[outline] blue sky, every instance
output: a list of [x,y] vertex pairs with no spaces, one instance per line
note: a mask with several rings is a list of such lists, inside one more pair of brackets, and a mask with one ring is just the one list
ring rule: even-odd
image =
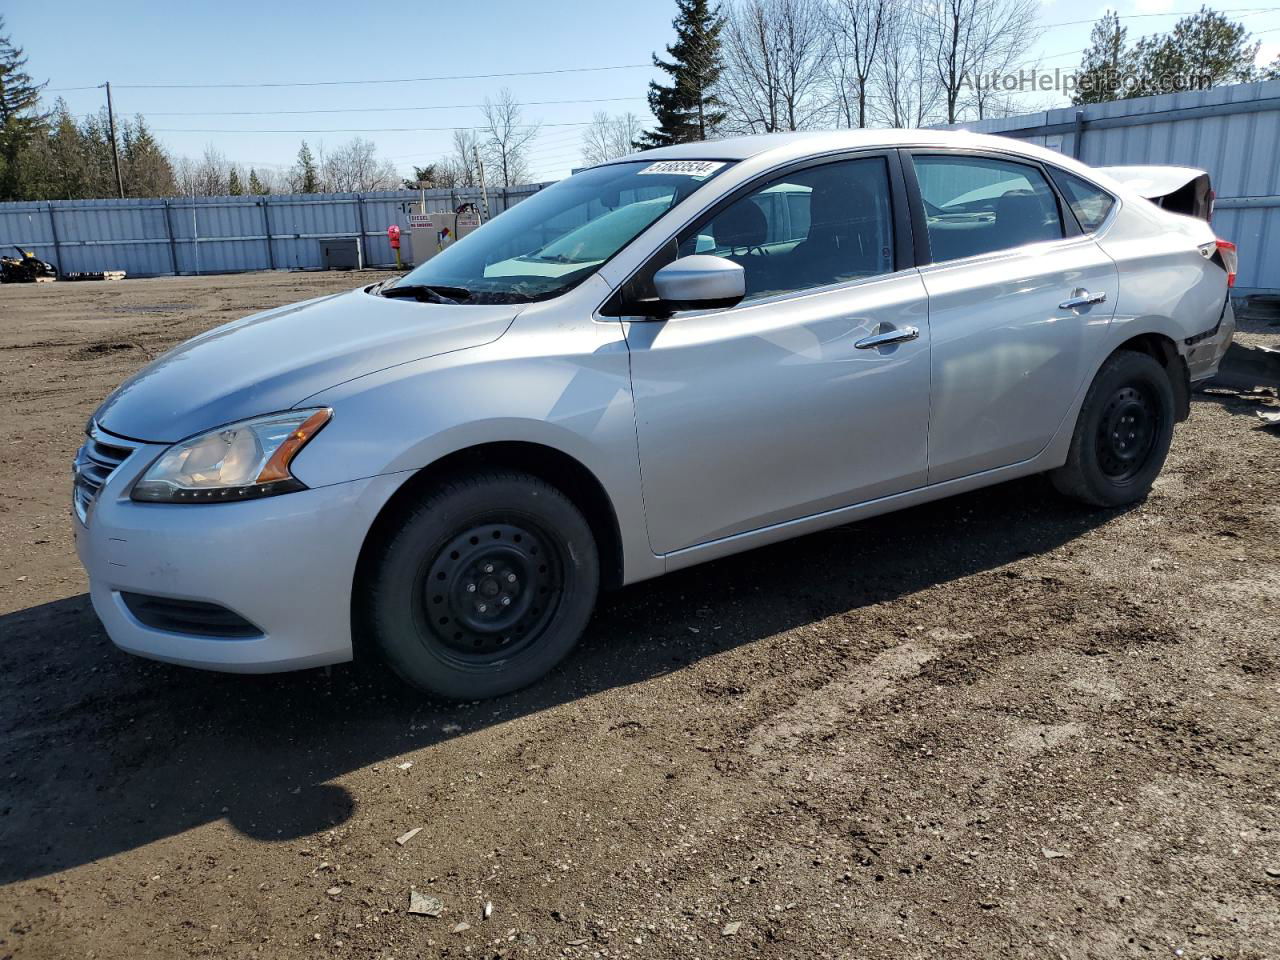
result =
[[[581,126],[596,111],[648,113],[644,97],[651,53],[669,42],[674,4],[661,0],[552,0],[538,4],[491,0],[469,4],[366,5],[361,13],[349,2],[110,3],[62,0],[54,7],[31,3],[5,5],[7,32],[26,50],[34,77],[49,80],[49,97],[64,96],[75,113],[92,112],[104,101],[97,84],[110,79],[118,114],[143,113],[173,154],[198,156],[210,142],[230,159],[246,166],[288,167],[302,139],[334,146],[360,133],[405,171],[413,162],[426,163],[446,150],[452,128],[480,123],[478,104],[507,85],[527,104],[526,118],[544,123],[531,155],[537,179],[558,178],[578,163]],[[1107,4],[1050,0],[1041,5],[1043,32],[1027,58],[1048,67],[1074,68],[1088,39],[1090,23],[1069,23],[1101,16]],[[605,66],[625,68],[533,76],[345,86],[199,89],[130,89],[129,84],[192,84],[362,80],[555,70]],[[1132,37],[1170,27],[1178,15],[1198,8],[1199,0],[1128,0],[1117,4]],[[1280,53],[1280,8],[1275,0],[1224,0],[1221,9],[1240,19],[1263,41],[1265,61]],[[218,111],[351,110],[346,112],[264,116],[207,115]],[[1029,110],[1053,105],[1053,97],[1040,94],[1027,101]]]

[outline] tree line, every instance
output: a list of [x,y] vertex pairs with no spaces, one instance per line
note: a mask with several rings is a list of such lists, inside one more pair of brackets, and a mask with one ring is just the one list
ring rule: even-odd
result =
[[[601,162],[638,149],[740,134],[877,126],[917,127],[1028,112],[1027,83],[1038,64],[1028,54],[1040,33],[1037,0],[733,0],[720,6],[709,0],[676,0],[675,42],[652,61],[668,78],[650,83],[648,100],[657,124],[628,142],[615,135],[635,120],[598,115],[582,140],[584,162]],[[1259,48],[1245,27],[1204,6],[1198,13],[1183,18],[1167,33],[1144,36],[1131,45],[1114,11],[1097,23],[1074,78],[1058,89],[1078,104],[1280,77],[1280,57],[1261,70],[1253,65]]]
[[[646,130],[637,115],[597,112],[581,136],[582,165],[597,164],[641,149],[739,134],[874,126],[915,127],[1005,115],[1034,108],[1016,81],[1037,64],[1026,58],[1039,33],[1037,0],[726,0],[676,0],[675,41],[652,60],[666,79],[649,83],[648,102],[656,122]],[[117,196],[154,196],[361,192],[400,187],[504,187],[529,182],[536,172],[531,150],[540,131],[509,88],[484,101],[481,125],[455,130],[446,153],[403,178],[371,141],[357,137],[332,149],[302,141],[293,164],[286,168],[245,166],[230,161],[212,144],[198,158],[173,157],[155,137],[143,116],[116,118],[114,147],[108,111],[76,118],[62,99],[42,109],[42,84],[30,78],[22,50],[8,38],[0,15],[0,200],[87,198]],[[1242,24],[1204,6],[1165,33],[1142,36],[1132,42],[1114,11],[1097,21],[1068,94],[1076,104],[1280,77],[1280,57],[1261,70],[1253,65],[1260,47]]]
[[1078,73],[1078,87],[1072,98],[1079,105],[1262,80],[1280,78],[1280,55],[1264,68],[1254,66],[1260,45],[1244,26],[1205,6],[1196,14],[1180,19],[1169,33],[1143,36],[1130,46],[1127,28],[1122,26],[1118,15],[1110,10],[1094,27]]

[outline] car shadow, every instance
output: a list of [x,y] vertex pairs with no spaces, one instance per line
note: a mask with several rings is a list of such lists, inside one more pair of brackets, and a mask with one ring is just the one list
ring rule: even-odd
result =
[[[175,667],[130,657],[112,648],[84,595],[36,606],[0,618],[0,884],[37,877],[120,853],[224,817],[242,833],[266,841],[289,840],[330,828],[350,818],[357,799],[343,786],[329,782],[344,774],[476,729],[674,671],[705,657],[849,610],[867,607],[1052,549],[1117,515],[1118,511],[1091,511],[1064,502],[1039,478],[1031,478],[849,525],[683,571],[605,596],[580,648],[552,675],[524,691],[482,705],[442,703],[416,694],[374,664],[264,676],[222,675]],[[721,629],[687,629],[707,622],[723,624]]]

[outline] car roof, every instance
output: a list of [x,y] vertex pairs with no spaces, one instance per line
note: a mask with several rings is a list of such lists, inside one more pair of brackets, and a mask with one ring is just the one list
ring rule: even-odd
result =
[[638,152],[611,162],[675,160],[744,160],[768,154],[780,162],[838,150],[887,148],[913,146],[942,146],[956,148],[993,149],[1045,159],[1052,157],[1061,163],[1065,158],[1060,154],[1010,138],[950,130],[918,129],[851,129],[846,130],[763,134],[681,144]]

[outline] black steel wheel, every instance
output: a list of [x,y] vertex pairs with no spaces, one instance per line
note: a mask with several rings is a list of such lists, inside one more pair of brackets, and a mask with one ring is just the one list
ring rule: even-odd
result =
[[555,666],[575,645],[592,612],[599,582],[597,551],[588,523],[569,499],[558,489],[533,476],[506,472],[478,474],[442,484],[404,510],[369,564],[365,622],[382,657],[403,679],[426,691],[454,699],[480,699],[499,695],[530,684]]
[[1056,488],[1067,496],[1096,506],[1118,506],[1144,499],[1163,466],[1171,443],[1176,410],[1171,379],[1163,366],[1148,354],[1122,350],[1112,355],[1102,366],[1088,391],[1080,411],[1065,465],[1049,474]]
[[1160,422],[1159,403],[1148,385],[1127,383],[1115,390],[1107,401],[1100,416],[1096,438],[1096,455],[1101,472],[1116,483],[1128,483],[1143,470],[1158,435]]
[[538,639],[554,618],[560,599],[564,561],[559,555],[557,538],[541,533],[529,522],[478,523],[459,533],[439,550],[423,580],[420,596],[421,630],[432,635],[462,664],[477,664],[509,657]]

